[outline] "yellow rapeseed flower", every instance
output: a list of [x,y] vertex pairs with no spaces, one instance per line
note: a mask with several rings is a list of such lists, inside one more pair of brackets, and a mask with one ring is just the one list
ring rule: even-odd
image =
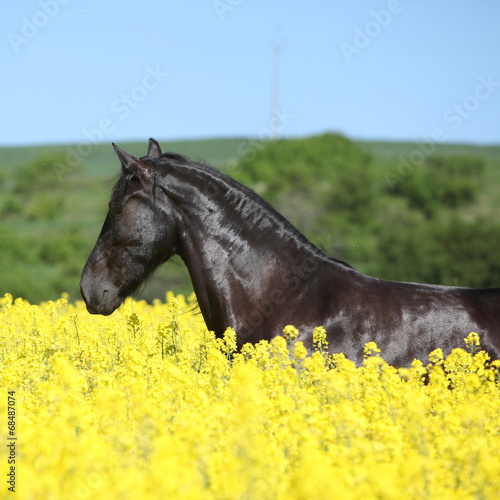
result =
[[220,339],[207,330],[200,315],[195,313],[196,301],[168,293],[166,303],[158,300],[150,304],[129,299],[109,317],[88,315],[83,302],[69,303],[67,297],[35,305],[6,294],[0,300],[0,413],[6,417],[10,408],[7,393],[14,394],[16,446],[16,492],[20,498],[81,499],[259,499],[287,500],[304,499],[497,498],[500,484],[500,360],[489,360],[473,332],[466,338],[467,351],[458,346],[445,358],[440,348],[430,353],[428,366],[415,359],[409,369],[397,370],[385,362],[375,342],[366,343],[364,364],[358,367],[341,353],[326,355],[326,332],[320,326],[313,331],[313,354],[309,356],[295,326],[286,326],[282,337],[243,346],[238,353],[235,330],[228,328]]
[[377,346],[378,345],[374,342],[368,342],[364,347],[364,357],[377,356],[379,355],[381,351]]
[[283,328],[283,336],[287,341],[292,343],[297,340],[299,333],[298,329],[292,325],[288,325]]

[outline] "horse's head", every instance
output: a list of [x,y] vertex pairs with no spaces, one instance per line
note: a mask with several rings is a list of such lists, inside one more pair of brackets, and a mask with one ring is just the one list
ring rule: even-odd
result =
[[[109,206],[109,210],[97,242],[89,257],[82,274],[80,285],[82,296],[90,313],[109,315],[121,304],[124,299],[140,286],[153,271],[176,252],[177,226],[174,207],[157,187],[158,174],[156,164],[161,154],[160,146],[154,139],[150,139],[147,156],[138,159],[113,144],[122,166],[122,172],[113,190]],[[162,196],[161,204],[157,201],[157,196]]]

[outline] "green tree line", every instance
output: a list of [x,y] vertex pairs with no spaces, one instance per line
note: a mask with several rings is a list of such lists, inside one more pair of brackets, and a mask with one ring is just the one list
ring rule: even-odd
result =
[[[398,171],[398,154],[370,154],[364,145],[335,134],[325,134],[320,136],[264,142],[236,162],[230,159],[238,143],[230,144],[218,157],[227,156],[227,165],[219,158],[218,166],[265,198],[326,253],[344,259],[360,271],[380,278],[474,287],[500,286],[500,225],[497,221],[500,207],[500,192],[495,183],[500,174],[500,161],[472,153],[432,154],[404,176],[391,176],[398,182],[387,182],[388,175]],[[57,175],[59,165],[64,164],[64,155],[54,152],[43,154],[12,169],[0,168],[0,294],[8,292],[35,302],[57,298],[66,291],[73,300],[78,298],[80,273],[95,242],[104,218],[112,181],[95,175],[99,165],[82,166],[67,173],[63,179]],[[168,289],[182,294],[190,292],[189,278],[183,264],[173,264],[158,272],[156,278],[138,295],[147,299],[162,298]],[[210,146],[213,156],[216,142]]]

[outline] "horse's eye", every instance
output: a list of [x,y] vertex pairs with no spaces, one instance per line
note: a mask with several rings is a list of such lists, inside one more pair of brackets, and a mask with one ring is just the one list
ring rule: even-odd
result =
[[110,206],[110,210],[111,214],[115,217],[119,217],[122,215],[123,211],[123,206],[119,205],[113,205],[115,206]]

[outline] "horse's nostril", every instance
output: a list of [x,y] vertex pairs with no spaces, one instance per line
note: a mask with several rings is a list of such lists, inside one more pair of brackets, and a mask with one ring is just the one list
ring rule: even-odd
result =
[[95,308],[88,304],[87,305],[87,311],[91,314],[98,314],[98,312]]

